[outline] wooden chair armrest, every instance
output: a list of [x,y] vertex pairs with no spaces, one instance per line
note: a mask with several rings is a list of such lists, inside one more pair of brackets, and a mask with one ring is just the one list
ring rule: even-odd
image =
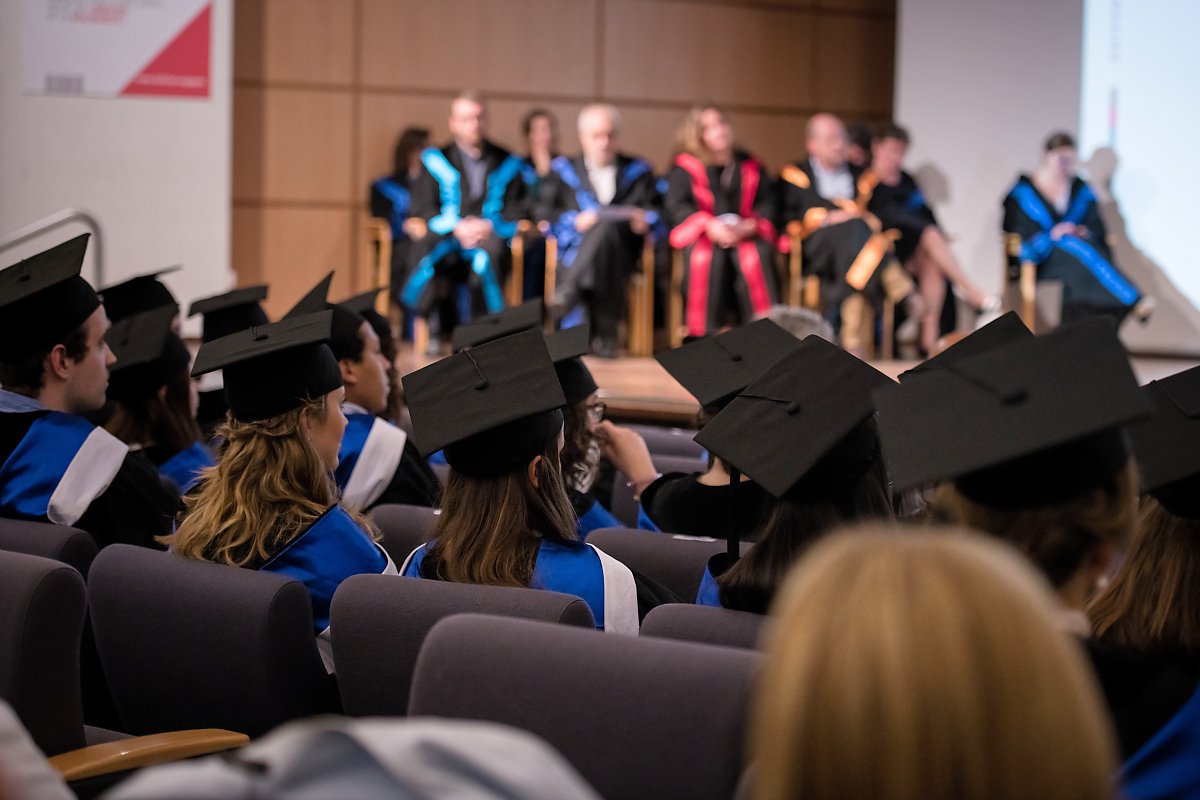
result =
[[388,242],[392,242],[392,237],[390,225],[385,221],[378,218],[369,218],[366,224],[366,228],[371,237],[372,243]]
[[67,782],[136,769],[242,747],[249,742],[249,737],[243,734],[219,729],[197,729],[147,735],[99,744],[63,753],[48,760]]

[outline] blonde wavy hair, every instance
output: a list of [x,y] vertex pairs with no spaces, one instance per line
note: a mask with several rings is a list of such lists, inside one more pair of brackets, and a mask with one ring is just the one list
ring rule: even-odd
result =
[[818,543],[788,579],[775,606],[766,665],[753,702],[751,747],[756,766],[752,796],[760,800],[875,798],[879,800],[1026,800],[1030,798],[1090,800],[1115,797],[1116,746],[1097,684],[1077,643],[1057,628],[1054,598],[1043,580],[1007,546],[962,529],[890,531],[880,526],[862,526]]
[[[307,416],[322,422],[328,412],[324,395],[282,415],[256,422],[241,422],[229,416],[216,432],[225,442],[217,464],[204,471],[198,492],[184,497],[184,509],[176,533],[160,539],[182,556],[237,566],[257,566],[269,559],[337,502],[337,490],[331,472],[303,431],[303,419]],[[351,515],[372,535],[375,530],[361,516]]]
[[711,102],[706,102],[694,106],[689,109],[677,130],[674,149],[674,155],[685,153],[695,156],[705,163],[711,163],[712,155],[703,140],[703,133],[702,116],[705,111],[714,110],[727,118],[723,109]]

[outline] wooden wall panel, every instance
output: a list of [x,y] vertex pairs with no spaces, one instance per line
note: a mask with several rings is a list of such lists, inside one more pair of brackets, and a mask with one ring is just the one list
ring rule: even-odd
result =
[[[798,157],[803,150],[803,128],[807,118],[803,116],[738,112],[731,112],[730,117],[738,144],[761,158],[773,169],[777,170],[781,165]],[[685,112],[677,109],[651,109],[630,108],[622,110],[625,123],[621,146],[628,151],[651,160],[659,172],[666,171],[677,131]]]
[[820,75],[816,99],[817,105],[823,109],[855,115],[884,111],[891,113],[892,81],[894,58],[894,23],[864,17],[828,15],[819,19],[819,39]]
[[238,0],[235,11],[235,47],[234,70],[235,78],[268,81],[285,81],[349,86],[353,77],[354,20],[352,3],[337,0]]
[[362,57],[362,84],[374,87],[428,87],[453,91],[466,88],[560,95],[592,92],[595,69],[594,0],[377,0],[363,0]]
[[604,91],[608,96],[653,100],[669,100],[688,103],[704,99],[767,107],[807,107],[813,98],[811,54],[814,43],[813,17],[807,12],[731,6],[690,4],[660,0],[609,0],[605,5]]

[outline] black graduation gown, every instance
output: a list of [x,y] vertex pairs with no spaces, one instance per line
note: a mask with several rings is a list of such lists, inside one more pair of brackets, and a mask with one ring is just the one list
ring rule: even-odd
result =
[[[74,526],[91,534],[100,548],[116,542],[162,549],[153,539],[171,532],[173,519],[179,507],[179,498],[162,483],[154,466],[141,454],[133,452],[127,454],[114,478],[107,488],[95,498]],[[4,463],[22,440],[35,420],[51,412],[36,411],[24,413],[0,413],[0,463]],[[49,521],[43,518],[36,521]]]
[[[726,325],[748,322],[780,301],[780,285],[775,259],[776,194],[772,181],[761,163],[745,152],[736,151],[732,162],[724,167],[704,164],[689,154],[678,155],[667,179],[667,192],[664,203],[672,248],[683,249],[686,274],[684,282],[685,320],[689,335],[700,336],[715,332]],[[759,235],[731,248],[714,247],[704,231],[709,221],[726,214],[755,219]]]
[[[893,229],[899,231],[900,237],[895,243],[896,256],[902,263],[908,261],[915,251],[922,235],[927,228],[938,224],[933,211],[927,204],[920,188],[913,177],[905,171],[901,171],[900,178],[897,184],[889,185],[877,179],[867,207],[870,212],[878,217],[884,229]],[[873,176],[874,172],[867,170]]]
[[657,217],[657,192],[653,170],[646,161],[618,153],[616,160],[616,190],[609,204],[600,203],[590,181],[583,156],[555,159],[550,172],[541,182],[534,217],[550,221],[558,244],[557,292],[563,297],[586,300],[589,306],[593,332],[601,338],[616,338],[618,324],[624,313],[626,280],[635,268],[642,249],[643,237],[633,232],[628,221],[599,219],[587,232],[580,234],[574,227],[576,216],[581,212],[608,206],[633,206],[646,210],[651,225]]
[[389,175],[378,179],[372,183],[369,194],[369,205],[371,216],[388,222],[392,234],[390,271],[392,292],[397,294],[406,277],[410,258],[411,241],[402,227],[411,212],[411,189],[408,175],[404,173],[397,175]]
[[[1141,296],[1139,289],[1123,275],[1113,261],[1106,239],[1107,234],[1096,197],[1087,183],[1077,177],[1072,181],[1067,209],[1063,214],[1038,191],[1028,176],[1022,174],[1004,200],[1003,231],[1018,234],[1022,238],[1021,258],[1037,264],[1037,280],[1057,280],[1063,284],[1063,321],[1096,313],[1107,314],[1122,318]],[[1069,235],[1053,241],[1049,231],[1063,221],[1086,227],[1086,236]]]
[[[669,473],[660,477],[643,491],[641,497],[642,513],[659,531],[725,540],[729,528],[730,502],[728,486],[708,486],[698,482],[699,474]],[[763,488],[751,481],[743,481],[739,487],[737,533],[739,540],[755,541],[770,509],[771,497]]]
[[[862,291],[877,307],[884,295],[881,274],[894,257],[890,239],[883,235],[881,221],[868,211],[874,188],[874,180],[859,168],[848,165],[857,194],[854,200],[829,201],[819,194],[813,170],[807,158],[782,169],[780,185],[780,202],[784,222],[801,221],[802,227],[804,274],[819,276],[832,306],[855,291]],[[839,208],[861,212],[863,216],[830,226],[822,227],[828,213]]]
[[406,440],[400,462],[388,486],[380,497],[373,502],[366,510],[382,504],[403,504],[436,507],[440,500],[441,486],[436,476],[410,440]]

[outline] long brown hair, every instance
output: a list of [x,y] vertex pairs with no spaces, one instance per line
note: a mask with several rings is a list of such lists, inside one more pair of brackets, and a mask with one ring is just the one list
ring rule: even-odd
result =
[[158,445],[174,451],[183,450],[201,439],[201,432],[191,411],[191,379],[185,366],[166,383],[166,395],[161,399],[157,393],[135,399],[123,399],[115,402],[112,416],[104,427],[116,437],[127,444],[144,446]]
[[689,109],[677,130],[673,155],[685,153],[695,156],[705,163],[712,163],[713,157],[703,139],[703,127],[701,118],[704,112],[710,110],[716,111],[727,118],[723,109],[713,102],[705,102],[694,106]]
[[559,464],[557,434],[547,442],[536,469],[538,487],[532,484],[524,468],[490,478],[471,477],[451,469],[442,497],[442,509],[434,533],[435,540],[422,563],[423,574],[452,582],[512,586],[528,586],[533,574],[539,546],[542,540],[569,542],[578,540],[575,515],[567,495]]
[[1131,460],[1108,484],[1075,499],[1044,508],[1028,509],[996,509],[972,501],[949,484],[942,487],[936,502],[946,518],[1004,539],[1021,550],[1038,565],[1056,588],[1063,586],[1082,566],[1091,549],[1098,543],[1112,543],[1122,550],[1132,534],[1136,518],[1137,482],[1136,468]]
[[[185,507],[177,532],[161,540],[183,556],[238,566],[260,565],[305,530],[337,501],[337,490],[328,467],[305,435],[302,420],[306,415],[322,421],[328,412],[324,396],[282,415],[258,422],[242,422],[229,417],[217,430],[217,435],[226,441],[217,465],[204,471],[199,491],[184,498]],[[371,534],[374,529],[360,516],[352,515]]]
[[1155,498],[1147,497],[1143,502],[1136,533],[1121,566],[1107,587],[1099,593],[1088,607],[1095,638],[1118,648],[1139,651],[1180,651],[1192,656],[1200,656],[1200,520],[1186,519],[1170,513]]
[[967,531],[890,531],[879,526],[864,526],[817,543],[789,578],[773,608],[766,663],[752,707],[751,754],[756,766],[752,796],[758,800],[873,798],[877,800],[1024,800],[1028,798],[1092,800],[1115,797],[1116,745],[1097,684],[1078,645],[1058,629],[1054,601],[1044,580],[1006,546]]
[[585,398],[577,403],[564,407],[564,446],[559,458],[563,475],[568,488],[573,488],[586,483],[596,465],[592,455],[596,450],[596,439],[589,426],[589,398]]
[[787,497],[774,501],[760,536],[744,557],[717,578],[722,605],[733,609],[765,614],[789,571],[811,545],[836,527],[856,521],[894,519],[888,496],[886,474],[882,458],[878,456],[866,473],[851,483],[814,499],[798,500]]

